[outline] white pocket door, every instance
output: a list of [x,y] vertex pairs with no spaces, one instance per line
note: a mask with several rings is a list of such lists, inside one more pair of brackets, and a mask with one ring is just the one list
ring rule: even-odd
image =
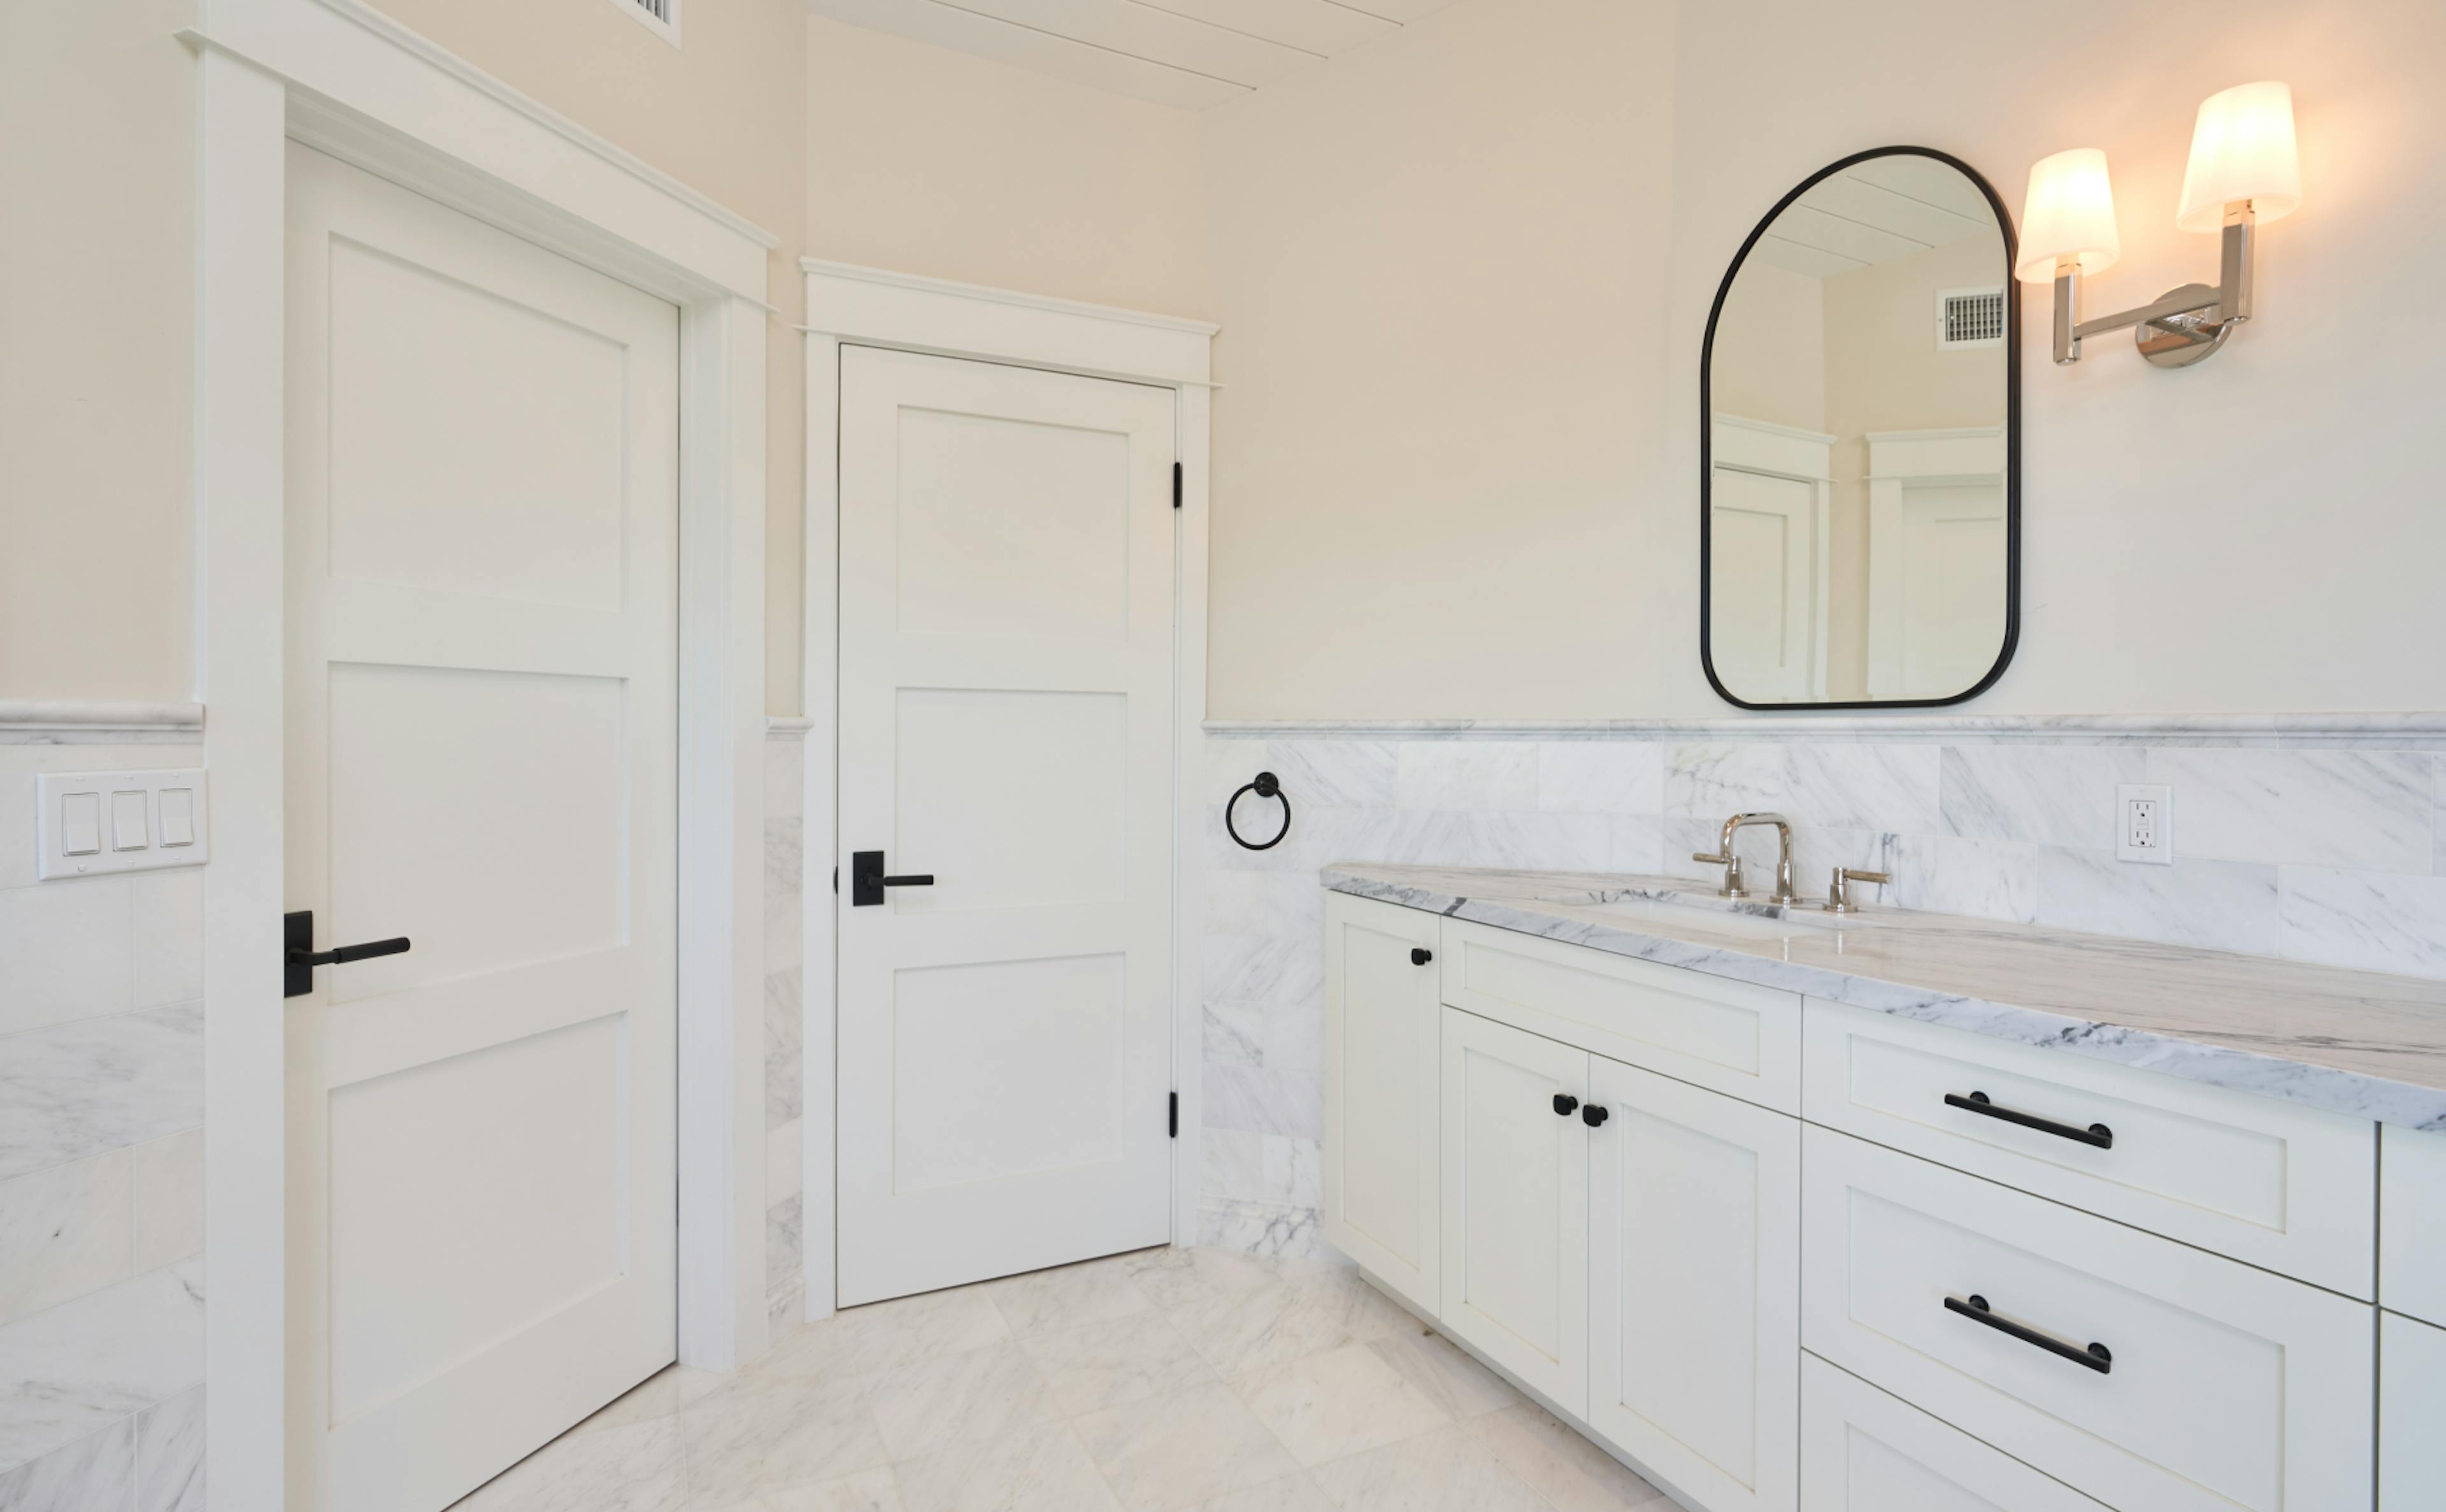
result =
[[289,157],[286,868],[289,907],[311,911],[318,948],[405,935],[409,952],[314,970],[311,992],[287,1003],[291,1505],[327,1512],[435,1512],[673,1358],[675,1300],[675,1011],[677,311],[663,302],[292,142]]
[[[1165,389],[943,358],[847,346],[841,353],[838,994],[838,1302],[849,1305],[1155,1244],[1169,1239],[1175,513],[1175,395]],[[861,868],[925,884],[861,886]]]
[[1457,1009],[1443,1013],[1441,1322],[1449,1331],[1574,1414],[1584,1414],[1587,1401],[1587,1128],[1579,1113],[1589,1091],[1587,1053]]
[[1799,1276],[1799,1125],[1797,1119],[1600,1057],[1592,1057],[1590,1103],[1608,1114],[1590,1133],[1590,1425],[1626,1453],[1712,1512],[1790,1512],[1795,1505]]

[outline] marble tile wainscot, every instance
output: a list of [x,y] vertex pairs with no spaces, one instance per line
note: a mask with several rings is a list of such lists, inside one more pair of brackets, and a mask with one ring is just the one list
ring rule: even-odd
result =
[[764,1038],[767,1338],[777,1339],[804,1318],[802,1135],[803,1093],[803,918],[804,743],[811,722],[801,717],[768,717],[764,781],[765,1034]]
[[198,1512],[203,1503],[202,1129],[202,908],[209,868],[36,884],[35,780],[42,771],[202,766],[198,706],[0,702],[0,1506],[18,1512],[131,1507],[141,1512]]
[[[1320,868],[1336,861],[1706,876],[1689,853],[1713,847],[1722,818],[1739,809],[1778,809],[1796,819],[1797,878],[1817,893],[1834,864],[1890,870],[1897,881],[1872,897],[1891,905],[2430,979],[2446,977],[2446,713],[2215,716],[1753,716],[1688,720],[1534,721],[1209,721],[1205,756],[1201,1241],[1282,1256],[1315,1253],[1323,980]],[[2173,785],[2176,862],[2166,867],[2117,863],[2112,847],[2115,786],[2130,781]],[[1291,835],[1274,850],[1242,851],[1223,833],[1221,803],[1258,770],[1275,771],[1295,808]],[[1752,831],[1740,843],[1754,865],[1772,861],[1772,837]]]

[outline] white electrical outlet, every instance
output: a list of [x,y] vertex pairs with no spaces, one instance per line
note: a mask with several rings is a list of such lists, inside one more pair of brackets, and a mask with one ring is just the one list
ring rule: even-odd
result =
[[2171,786],[2126,784],[2117,786],[2117,858],[2122,861],[2171,866],[2173,860],[2173,831]]

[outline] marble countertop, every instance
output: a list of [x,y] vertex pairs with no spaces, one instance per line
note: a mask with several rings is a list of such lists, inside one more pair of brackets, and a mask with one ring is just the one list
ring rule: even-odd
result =
[[1713,929],[1705,908],[1652,906],[1663,895],[1691,891],[1688,880],[1608,874],[1337,864],[1322,872],[1327,888],[2029,1045],[2075,1054],[2381,1122],[2446,1131],[2446,982],[2318,966],[2233,953],[1871,905],[1856,922],[1774,924],[1770,908]]

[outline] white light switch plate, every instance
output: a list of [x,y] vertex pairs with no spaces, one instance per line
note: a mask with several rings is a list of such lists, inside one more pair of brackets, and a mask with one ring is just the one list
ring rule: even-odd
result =
[[2173,864],[2173,826],[2171,787],[2163,785],[2123,784],[2117,787],[2117,839],[2118,860],[2158,865]]
[[[206,774],[202,769],[157,769],[153,770],[40,774],[37,782],[37,877],[43,881],[202,864],[208,859]],[[71,799],[99,821],[96,825],[64,824]],[[114,824],[116,815],[125,815],[124,824]]]

